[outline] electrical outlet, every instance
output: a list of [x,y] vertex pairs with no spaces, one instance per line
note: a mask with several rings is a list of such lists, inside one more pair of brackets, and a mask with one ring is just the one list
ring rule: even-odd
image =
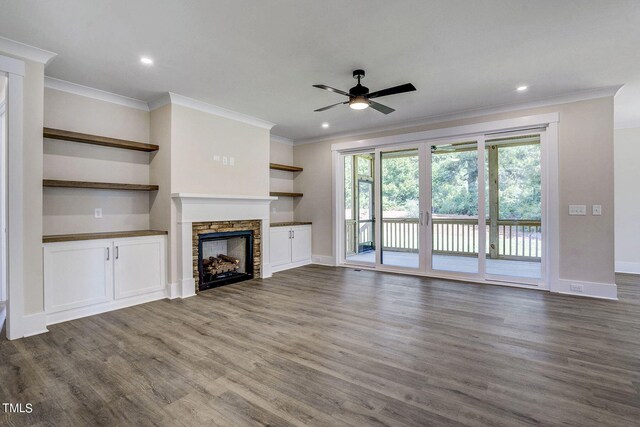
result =
[[569,215],[576,216],[585,216],[586,214],[586,205],[569,205]]
[[584,285],[582,284],[577,283],[574,283],[570,284],[570,290],[574,292],[584,292]]
[[102,213],[102,209],[100,208],[95,208],[94,215],[95,218],[101,218],[103,217]]
[[602,214],[602,206],[600,205],[592,205],[592,215],[597,216],[603,215]]

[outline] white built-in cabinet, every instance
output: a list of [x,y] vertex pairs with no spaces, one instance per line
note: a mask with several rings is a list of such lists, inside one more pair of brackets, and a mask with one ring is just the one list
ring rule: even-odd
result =
[[45,311],[47,315],[47,323],[55,323],[133,305],[166,297],[166,235],[127,238],[44,243],[44,269]]
[[311,225],[296,225],[292,226],[279,226],[271,227],[270,232],[270,263],[273,272],[281,271],[287,269],[297,267],[311,263],[312,252]]

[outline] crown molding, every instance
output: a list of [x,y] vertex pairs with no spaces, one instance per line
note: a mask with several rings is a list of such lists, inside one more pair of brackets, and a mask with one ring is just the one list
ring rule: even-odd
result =
[[338,133],[320,137],[298,140],[294,140],[295,146],[346,138],[358,138],[368,134],[390,131],[458,120],[473,118],[514,111],[544,107],[606,97],[613,97],[623,85],[617,85],[569,93],[564,95],[557,96],[524,103],[508,104],[504,104],[486,108],[481,108],[465,110],[459,112],[436,115],[387,126],[374,128],[352,132]]
[[10,55],[24,59],[44,64],[45,68],[57,55],[56,53],[35,47],[3,37],[0,37],[0,52],[4,52]]
[[[276,124],[271,122],[220,107],[201,101],[181,95],[169,92],[169,96],[171,104],[179,105],[225,118],[262,128],[270,130]],[[154,102],[154,109],[159,107]],[[161,106],[165,104],[159,103]]]
[[149,111],[153,111],[171,103],[170,93],[166,92],[167,93],[164,93],[158,97],[148,102]]
[[45,76],[44,84],[45,88],[53,89],[86,97],[98,100],[112,103],[120,105],[145,111],[149,111],[149,107],[147,103],[141,100],[136,99],[97,89],[58,79],[47,76]]
[[277,142],[283,144],[292,146],[294,143],[294,141],[288,138],[272,134],[271,135],[270,137],[271,141]]

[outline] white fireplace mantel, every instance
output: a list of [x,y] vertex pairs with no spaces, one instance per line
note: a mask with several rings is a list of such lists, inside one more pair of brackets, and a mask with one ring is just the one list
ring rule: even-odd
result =
[[269,213],[269,204],[278,197],[262,196],[251,196],[221,195],[186,193],[172,193],[171,197],[176,202],[177,214],[178,267],[179,287],[175,292],[176,296],[187,297],[195,294],[195,280],[193,276],[192,227],[194,222],[256,220],[261,220],[261,278],[271,277],[271,270],[269,254],[269,240],[270,234]]

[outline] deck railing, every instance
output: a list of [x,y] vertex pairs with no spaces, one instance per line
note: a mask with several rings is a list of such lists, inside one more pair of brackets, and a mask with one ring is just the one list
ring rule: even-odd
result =
[[[486,242],[497,247],[497,257],[505,259],[516,258],[540,259],[542,254],[541,227],[540,221],[497,220],[497,235],[491,240],[489,222],[487,219],[487,231]],[[459,219],[433,218],[433,252],[439,254],[464,255],[473,255],[478,253],[478,222],[474,219]],[[384,250],[407,252],[418,252],[419,244],[419,230],[418,219],[412,218],[383,219],[382,226],[382,244]],[[356,246],[355,235],[369,234],[368,227],[356,233],[356,221],[347,221],[347,244],[348,250],[354,250]],[[488,248],[487,256],[491,255]]]

